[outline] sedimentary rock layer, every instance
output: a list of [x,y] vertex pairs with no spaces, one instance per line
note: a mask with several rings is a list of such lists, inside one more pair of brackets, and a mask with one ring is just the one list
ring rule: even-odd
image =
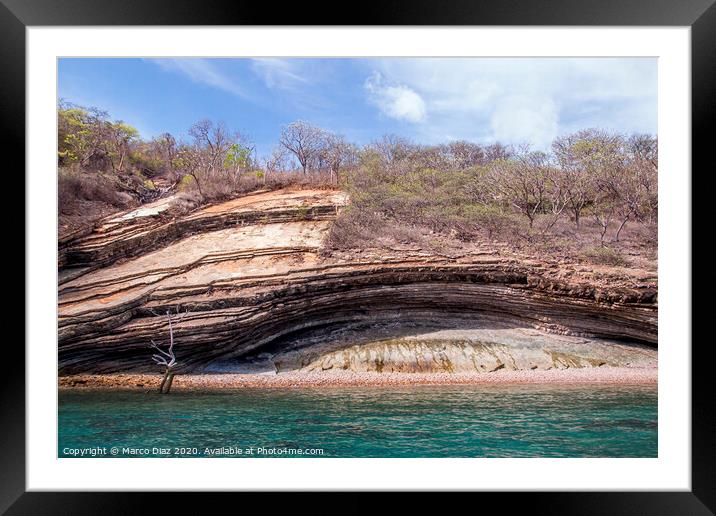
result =
[[324,256],[319,251],[332,219],[345,201],[344,194],[334,191],[279,191],[248,196],[167,221],[162,215],[164,203],[111,218],[90,235],[64,245],[59,290],[59,364],[61,373],[153,370],[148,343],[168,338],[168,312],[186,314],[174,326],[177,356],[181,369],[196,370],[215,360],[229,360],[258,354],[264,349],[296,344],[314,329],[329,336],[331,329],[356,325],[381,327],[385,325],[449,327],[454,322],[513,328],[536,328],[554,333],[657,343],[656,285],[651,281],[619,280],[596,283],[577,271],[566,274],[564,266],[472,248],[453,258],[409,248]]
[[[608,367],[656,368],[657,362],[657,350],[645,345],[552,334],[534,329],[502,327],[498,329],[492,328],[455,329],[425,332],[417,330],[412,335],[366,342],[353,343],[348,339],[324,339],[324,343],[279,350],[274,354],[265,353],[257,359],[250,362],[255,371],[268,372],[298,371],[306,373],[332,371],[394,373],[486,373],[504,370],[510,371]],[[211,370],[221,372],[218,362]]]
[[304,190],[302,191],[264,192],[249,195],[218,205],[213,205],[186,216],[177,218],[171,217],[173,198],[162,199],[126,213],[107,218],[91,234],[83,234],[60,243],[59,254],[59,268],[76,267],[97,267],[110,264],[118,259],[140,255],[150,250],[160,248],[190,235],[230,227],[260,223],[273,223],[296,220],[322,220],[335,218],[336,209],[345,203],[345,194],[338,192]]

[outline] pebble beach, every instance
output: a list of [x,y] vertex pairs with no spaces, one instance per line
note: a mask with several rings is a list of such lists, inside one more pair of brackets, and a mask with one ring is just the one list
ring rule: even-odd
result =
[[[596,368],[578,368],[543,370],[503,370],[487,373],[387,373],[338,371],[309,373],[301,372],[290,372],[275,374],[177,374],[174,379],[172,390],[201,390],[247,388],[289,388],[314,387],[371,386],[508,384],[656,384],[658,379],[656,368],[600,367]],[[99,374],[63,376],[59,378],[59,389],[129,389],[150,390],[158,388],[161,378],[158,374]]]

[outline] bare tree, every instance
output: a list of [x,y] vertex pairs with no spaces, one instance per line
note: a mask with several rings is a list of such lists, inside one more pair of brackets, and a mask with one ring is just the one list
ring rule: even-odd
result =
[[377,152],[385,165],[393,165],[408,158],[413,152],[415,147],[411,141],[405,138],[391,134],[381,136],[381,139],[371,144],[369,148]]
[[627,145],[630,152],[636,157],[649,164],[654,170],[658,170],[658,141],[656,137],[646,134],[633,134],[627,141]]
[[247,168],[250,164],[250,155],[253,150],[246,142],[242,135],[238,133],[231,133],[223,123],[215,123],[209,120],[201,120],[193,125],[188,131],[193,140],[192,144],[183,146],[178,164],[184,173],[190,175],[195,181],[201,197],[207,196],[211,198],[226,197],[234,190],[240,171]]
[[603,247],[606,233],[610,225],[616,216],[618,200],[614,197],[613,192],[605,188],[597,188],[594,194],[593,205],[591,210],[593,218],[600,228],[600,241]]
[[485,163],[485,151],[480,145],[466,141],[461,140],[452,142],[447,145],[447,151],[453,163],[453,166],[459,170],[475,167]]
[[289,160],[288,151],[282,146],[278,145],[272,149],[271,154],[263,159],[266,173],[277,173],[286,171],[289,165]]
[[620,224],[614,236],[614,241],[618,241],[622,230],[628,221],[639,218],[641,203],[640,186],[638,180],[637,170],[626,163],[621,169],[621,173],[612,180],[613,187],[618,201],[616,208],[617,213],[620,219]]
[[425,145],[414,145],[410,156],[410,160],[414,167],[441,170],[449,170],[455,167],[447,145],[442,145],[431,146]]
[[580,225],[582,212],[593,199],[593,184],[589,159],[591,152],[590,146],[584,142],[589,135],[584,132],[579,132],[556,139],[553,143],[552,148],[556,160],[560,168],[559,173],[559,183],[565,195],[570,213],[578,229]]
[[[169,343],[166,350],[162,349],[163,348],[152,339],[150,346],[155,352],[152,356],[153,361],[157,364],[165,367],[164,375],[159,388],[159,392],[167,395],[170,391],[174,376],[173,368],[177,364],[174,349],[174,330],[173,323],[182,319],[188,312],[181,315],[178,314],[178,307],[177,314],[173,315],[170,310],[165,311],[169,328]],[[159,315],[153,312],[155,315]]]
[[658,215],[658,143],[655,136],[634,134],[627,141],[627,147],[629,154],[629,165],[635,175],[634,179],[639,192],[639,205],[637,217],[641,221],[650,224],[654,222]]
[[225,156],[233,141],[225,125],[222,123],[215,124],[211,121],[206,119],[195,123],[189,130],[189,135],[194,139],[194,148],[201,152],[200,156],[202,163],[204,169],[211,173],[222,165]]
[[309,166],[319,155],[323,146],[324,134],[323,130],[306,122],[300,120],[282,127],[280,137],[280,144],[287,150],[295,155],[301,166],[304,174],[308,171]]
[[484,155],[485,163],[490,163],[497,160],[503,159],[507,159],[511,158],[514,154],[514,150],[510,146],[506,146],[498,142],[497,142],[484,148]]
[[331,181],[338,178],[339,172],[345,167],[355,164],[357,153],[355,146],[347,142],[343,136],[335,135],[327,132],[324,140],[325,144],[322,152],[324,161],[330,171],[331,177]]
[[628,144],[621,135],[615,135],[593,130],[582,132],[581,137],[573,146],[578,156],[579,165],[593,182],[593,199],[591,208],[595,219],[600,227],[600,239],[603,246],[605,235],[612,220],[619,224],[613,238],[614,241],[619,241],[620,234],[628,221],[639,217],[641,197],[638,170],[629,159]]
[[634,180],[630,173],[629,168],[615,162],[608,167],[600,171],[599,175],[595,177],[596,186],[594,199],[592,205],[592,212],[595,220],[600,225],[600,239],[603,246],[607,230],[612,222],[620,223],[612,240],[618,241],[621,232],[628,221],[635,216],[638,204],[638,194]]
[[202,188],[203,179],[201,177],[202,164],[201,154],[199,150],[190,145],[182,145],[182,146],[177,153],[177,157],[175,159],[175,165],[178,171],[183,175],[187,175],[191,177],[196,185],[200,196],[203,200],[204,196]]
[[530,152],[525,147],[512,159],[499,159],[492,163],[491,169],[495,186],[500,197],[515,208],[528,219],[530,228],[532,228],[537,215],[543,209],[548,198],[550,179],[550,171],[547,154],[540,152]]
[[568,193],[564,185],[560,180],[561,176],[558,170],[554,168],[548,168],[545,172],[547,183],[547,205],[545,210],[550,216],[550,218],[542,230],[543,233],[553,228],[566,208],[569,202],[569,198]]
[[172,173],[174,173],[176,165],[176,160],[178,152],[177,141],[170,133],[163,133],[163,134],[151,141],[154,152],[159,156],[163,164],[164,170]]

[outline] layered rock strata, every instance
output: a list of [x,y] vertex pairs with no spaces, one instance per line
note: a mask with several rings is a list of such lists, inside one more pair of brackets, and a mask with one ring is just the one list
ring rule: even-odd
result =
[[[338,191],[288,190],[250,195],[175,218],[163,215],[170,203],[166,200],[106,220],[92,233],[64,243],[61,250],[58,319],[60,373],[135,371],[154,371],[148,342],[168,337],[167,311],[186,313],[175,326],[176,352],[180,366],[184,371],[201,370],[213,363],[237,363],[265,352],[280,356],[282,350],[326,344],[333,330],[352,327],[365,329],[386,328],[533,328],[545,332],[591,338],[627,340],[655,345],[657,340],[656,284],[651,278],[628,276],[598,282],[586,271],[471,246],[459,256],[449,257],[410,248],[321,256],[320,248],[333,218],[346,201],[345,195]],[[287,367],[300,369],[307,364],[283,360]],[[474,356],[484,353],[471,343]],[[466,346],[455,343],[465,355]]]

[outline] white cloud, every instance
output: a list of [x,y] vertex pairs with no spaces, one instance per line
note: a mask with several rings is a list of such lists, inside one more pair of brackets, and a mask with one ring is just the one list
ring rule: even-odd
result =
[[497,141],[517,143],[529,143],[540,149],[547,148],[558,134],[558,114],[554,102],[549,98],[539,98],[527,96],[515,95],[500,99],[490,117],[490,126],[494,137]]
[[291,61],[283,59],[273,58],[254,58],[252,61],[252,69],[264,82],[267,87],[271,89],[278,89],[289,90],[299,85],[309,83],[308,79],[301,71],[298,64],[295,60]]
[[381,74],[375,71],[365,82],[364,86],[369,95],[369,100],[379,108],[381,112],[390,117],[400,120],[404,120],[415,123],[424,121],[426,117],[426,106],[421,96],[409,87],[401,84],[386,84]]
[[204,84],[233,94],[242,97],[247,98],[249,95],[240,85],[222,72],[207,59],[195,58],[163,58],[149,60],[156,64],[164,70],[177,72],[185,75],[195,82]]
[[400,84],[421,98],[425,115],[430,115],[430,124],[417,125],[415,137],[425,142],[439,142],[449,135],[454,138],[485,142],[500,140],[506,143],[529,143],[536,147],[546,147],[554,136],[588,127],[595,127],[624,132],[657,132],[657,70],[655,58],[387,58],[367,62],[372,69],[378,69],[381,83]]

